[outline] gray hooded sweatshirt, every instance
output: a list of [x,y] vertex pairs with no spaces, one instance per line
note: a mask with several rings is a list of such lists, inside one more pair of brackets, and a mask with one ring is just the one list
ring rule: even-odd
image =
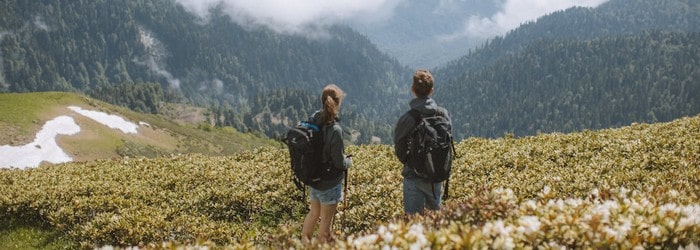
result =
[[[408,157],[407,137],[411,131],[416,125],[417,121],[407,112],[399,118],[394,131],[394,138],[395,154],[404,165],[402,172],[402,176],[405,178],[419,178],[406,164]],[[444,108],[437,105],[433,99],[428,97],[429,98],[416,98],[411,101],[410,104],[411,109],[415,109],[420,113],[424,115],[431,115],[435,114],[437,110],[440,110],[451,124],[451,120],[448,111]]]

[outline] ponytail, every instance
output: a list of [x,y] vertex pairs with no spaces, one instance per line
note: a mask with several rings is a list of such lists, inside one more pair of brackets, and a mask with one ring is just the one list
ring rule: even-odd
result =
[[345,96],[344,91],[334,84],[330,84],[323,88],[321,99],[323,107],[320,113],[319,119],[320,125],[325,125],[333,123],[338,117],[339,109],[341,103]]

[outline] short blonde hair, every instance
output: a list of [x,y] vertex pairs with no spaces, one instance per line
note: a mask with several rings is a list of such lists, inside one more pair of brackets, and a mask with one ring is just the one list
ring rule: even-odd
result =
[[414,73],[413,78],[412,91],[419,97],[426,97],[431,94],[432,90],[434,86],[434,82],[433,77],[430,72],[424,69],[419,69]]

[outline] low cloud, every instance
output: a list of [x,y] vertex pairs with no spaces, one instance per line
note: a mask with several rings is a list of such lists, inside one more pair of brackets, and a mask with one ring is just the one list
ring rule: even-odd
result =
[[158,64],[154,58],[149,56],[146,61],[145,64],[151,70],[157,74],[161,76],[166,78],[166,79],[169,84],[170,88],[176,89],[180,89],[180,80],[172,75],[169,71],[166,70]]
[[150,30],[140,26],[139,31],[140,41],[145,47],[147,52],[145,60],[134,59],[133,61],[138,64],[147,66],[150,70],[163,77],[164,77],[169,84],[170,88],[176,89],[180,89],[180,80],[172,75],[170,72],[166,70],[164,60],[168,56],[168,52],[163,43],[156,38]]
[[244,0],[175,0],[189,11],[204,19],[208,18],[210,9],[215,8],[220,9],[237,23],[246,27],[256,27],[265,26],[279,33],[298,34],[315,33],[329,25],[354,20],[365,20],[370,19],[377,20],[391,16],[394,7],[402,0],[335,0],[331,1],[325,0],[260,0],[256,1]]
[[41,16],[35,16],[34,19],[33,24],[39,29],[46,32],[51,31],[50,27],[47,25]]
[[200,83],[200,87],[197,89],[200,91],[206,91],[210,90],[214,92],[215,93],[220,94],[224,93],[224,83],[220,79],[216,78],[210,81],[203,81]]
[[134,58],[132,61],[137,64],[146,66],[146,67],[159,76],[164,77],[169,84],[169,87],[175,89],[180,89],[180,80],[174,76],[162,66],[158,63],[154,57],[150,55],[148,55],[145,60],[141,60]]
[[467,37],[479,38],[483,39],[505,34],[509,31],[529,21],[533,21],[540,17],[556,11],[565,9],[576,6],[585,7],[596,7],[608,0],[508,0],[503,3],[500,10],[494,15],[489,17],[473,16],[466,20],[464,29],[451,34],[439,38],[443,40],[452,40]]

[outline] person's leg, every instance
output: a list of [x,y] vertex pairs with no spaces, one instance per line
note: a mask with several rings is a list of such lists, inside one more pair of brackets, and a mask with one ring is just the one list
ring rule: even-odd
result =
[[404,210],[405,214],[409,215],[419,213],[423,211],[425,202],[423,194],[418,189],[417,185],[419,180],[415,179],[405,178],[403,180],[403,200]]
[[319,231],[317,237],[320,243],[325,243],[333,240],[334,236],[332,232],[332,225],[335,213],[336,213],[337,203],[335,204],[323,204],[320,206],[321,214],[320,212],[321,221],[319,227]]
[[321,208],[319,200],[311,199],[310,202],[310,210],[305,217],[302,229],[302,240],[307,243],[311,241],[316,224],[321,214]]
[[442,182],[436,183],[424,182],[424,186],[425,198],[425,203],[426,209],[431,210],[438,210],[441,208],[442,188]]

